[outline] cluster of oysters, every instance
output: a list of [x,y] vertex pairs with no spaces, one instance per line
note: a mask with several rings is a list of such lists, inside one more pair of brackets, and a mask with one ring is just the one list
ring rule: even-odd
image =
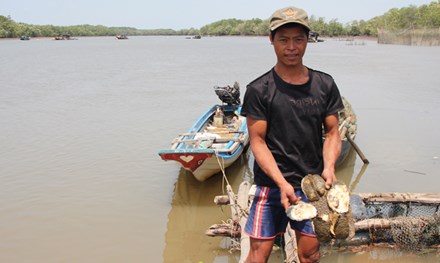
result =
[[355,235],[354,224],[351,213],[350,204],[350,194],[348,188],[342,181],[335,181],[330,189],[326,189],[324,179],[319,175],[315,174],[311,174],[304,177],[301,184],[302,190],[311,203],[307,203],[300,201],[296,204],[289,207],[286,211],[287,215],[293,220],[299,221],[307,219],[312,219],[314,229],[318,239],[322,242],[327,242],[333,239],[350,239]]

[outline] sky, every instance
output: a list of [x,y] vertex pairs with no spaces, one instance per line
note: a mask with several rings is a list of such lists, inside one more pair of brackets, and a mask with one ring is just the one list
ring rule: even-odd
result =
[[116,26],[126,26],[141,29],[171,29],[178,30],[182,29],[199,28],[219,20],[233,18],[245,20],[255,18],[268,19],[275,10],[287,6],[295,6],[306,10],[310,16],[317,18],[324,17],[327,22],[334,19],[341,23],[345,23],[355,20],[368,20],[376,16],[382,15],[392,8],[398,8],[407,7],[411,5],[418,6],[438,1],[439,0],[301,0],[294,1],[278,0],[123,0],[0,0],[0,15],[9,16],[16,22],[38,25],[51,25],[62,26],[87,24],[91,25]]

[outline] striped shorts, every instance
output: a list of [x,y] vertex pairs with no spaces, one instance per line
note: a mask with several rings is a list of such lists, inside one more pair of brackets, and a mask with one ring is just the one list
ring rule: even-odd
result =
[[[311,220],[297,221],[290,220],[287,216],[284,209],[281,204],[280,197],[280,192],[279,188],[275,187],[257,186],[254,198],[247,222],[244,230],[250,237],[258,239],[273,239],[279,234],[284,234],[289,221],[291,228],[305,235],[316,237],[314,232]],[[301,189],[295,191],[296,196],[301,196],[303,202],[309,202],[309,201],[304,194]]]

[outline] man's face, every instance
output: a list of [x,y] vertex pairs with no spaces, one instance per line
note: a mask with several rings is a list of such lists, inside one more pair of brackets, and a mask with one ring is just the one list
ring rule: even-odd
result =
[[293,26],[289,25],[287,26],[283,26],[279,28],[273,38],[273,40],[271,36],[271,41],[274,47],[278,62],[287,67],[302,65],[302,59],[304,55],[307,45],[307,36],[305,31],[302,26]]

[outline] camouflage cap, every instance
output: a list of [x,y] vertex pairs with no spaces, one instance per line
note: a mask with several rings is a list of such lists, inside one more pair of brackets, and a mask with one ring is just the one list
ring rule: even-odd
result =
[[302,9],[294,7],[285,7],[274,12],[270,19],[270,30],[273,31],[281,26],[282,26],[289,23],[296,23],[302,25],[308,29],[309,31],[310,29],[308,22],[308,16],[306,12]]

